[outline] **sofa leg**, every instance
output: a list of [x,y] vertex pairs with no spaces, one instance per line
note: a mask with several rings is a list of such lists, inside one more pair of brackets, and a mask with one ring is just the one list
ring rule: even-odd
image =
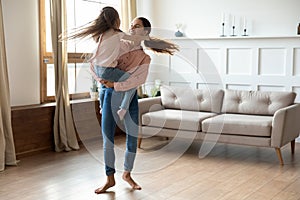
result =
[[142,138],[140,137],[138,137],[138,145],[137,143],[138,148],[142,148],[141,147]]
[[280,148],[275,148],[277,155],[277,156],[279,160],[281,165],[285,165],[284,164],[282,157],[281,150]]
[[295,140],[291,141],[291,153],[294,154],[295,152]]

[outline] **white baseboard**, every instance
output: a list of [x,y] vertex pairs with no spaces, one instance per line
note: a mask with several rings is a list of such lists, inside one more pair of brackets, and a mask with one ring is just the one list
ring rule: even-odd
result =
[[297,137],[295,141],[298,143],[300,143],[300,137],[298,137],[298,139]]

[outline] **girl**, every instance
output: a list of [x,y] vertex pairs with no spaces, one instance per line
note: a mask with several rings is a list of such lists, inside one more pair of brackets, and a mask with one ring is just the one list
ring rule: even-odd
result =
[[[96,74],[95,78],[99,81],[103,80],[117,82],[126,80],[130,75],[129,73],[116,68],[117,60],[119,56],[127,51],[130,51],[134,45],[134,43],[139,43],[143,40],[148,39],[148,37],[138,35],[134,36],[127,35],[119,29],[120,25],[120,21],[118,12],[112,7],[104,7],[101,12],[97,19],[91,22],[88,26],[81,29],[77,32],[70,36],[69,35],[69,39],[81,38],[91,36],[98,44],[97,48],[95,52],[92,57],[87,61],[91,63],[92,72]],[[135,91],[134,89],[129,89],[131,90],[124,91],[123,98],[120,108],[117,112],[121,120],[123,119],[125,114],[128,109],[130,101]],[[100,112],[102,112],[103,103],[103,98],[104,97],[100,96]],[[131,41],[131,43],[120,42],[122,39]]]

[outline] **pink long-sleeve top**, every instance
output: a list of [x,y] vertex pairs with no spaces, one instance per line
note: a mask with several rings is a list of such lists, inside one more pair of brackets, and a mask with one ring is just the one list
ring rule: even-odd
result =
[[[126,80],[122,82],[115,82],[114,85],[114,89],[117,91],[125,91],[134,88],[136,88],[141,85],[144,84],[147,78],[149,67],[151,60],[150,56],[144,52],[142,48],[138,47],[133,50],[123,54],[119,57],[117,66],[116,67],[122,70],[127,71],[131,74],[130,77]],[[95,79],[100,82],[102,80],[95,74],[94,69],[92,64],[90,68],[92,74]]]
[[126,80],[122,82],[115,82],[114,85],[114,89],[117,91],[125,91],[134,88],[136,88],[141,85],[145,83],[146,80],[148,75],[149,67],[151,60],[150,56],[144,52],[142,48],[140,48],[121,55],[118,60],[118,64],[116,67],[122,70],[127,71],[131,74],[129,78]]

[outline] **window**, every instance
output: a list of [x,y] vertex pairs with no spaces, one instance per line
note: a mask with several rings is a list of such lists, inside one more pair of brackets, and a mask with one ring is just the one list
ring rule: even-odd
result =
[[[69,92],[71,99],[81,98],[85,98],[89,97],[89,89],[92,83],[91,76],[89,72],[89,66],[82,55],[85,53],[91,53],[96,47],[95,41],[85,39],[80,41],[68,41],[68,76]],[[52,55],[51,31],[50,18],[50,0],[40,0],[40,41],[41,51],[40,56],[41,64],[41,102],[47,102],[54,101],[55,89],[54,65]],[[119,0],[66,0],[67,10],[67,31],[85,24],[95,19],[99,14],[101,9],[106,6],[111,6],[120,11],[120,4]]]

